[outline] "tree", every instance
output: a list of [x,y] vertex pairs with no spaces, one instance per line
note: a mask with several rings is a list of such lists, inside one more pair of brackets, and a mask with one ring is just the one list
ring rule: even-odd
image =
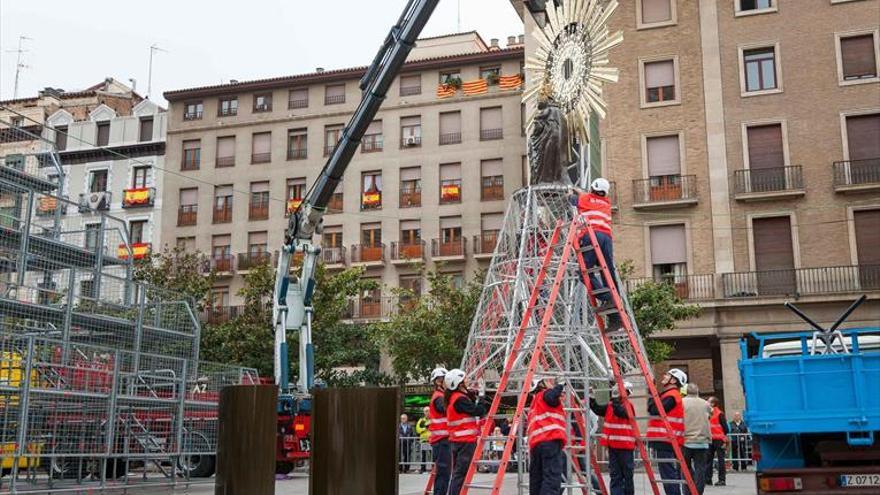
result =
[[185,296],[193,301],[195,310],[200,311],[209,304],[210,291],[214,284],[215,276],[213,270],[204,270],[209,261],[207,255],[198,251],[192,252],[180,247],[176,247],[156,253],[152,253],[142,260],[138,260],[134,265],[133,280],[144,282],[155,287],[175,291]]
[[394,380],[402,384],[412,380],[423,381],[436,365],[456,366],[461,361],[471,324],[482,289],[482,277],[478,276],[461,289],[454,287],[449,276],[434,271],[427,274],[429,289],[427,294],[416,299],[412,293],[402,289],[398,291],[401,296],[400,310],[387,322],[374,324],[375,336],[381,345],[390,355],[395,375]]

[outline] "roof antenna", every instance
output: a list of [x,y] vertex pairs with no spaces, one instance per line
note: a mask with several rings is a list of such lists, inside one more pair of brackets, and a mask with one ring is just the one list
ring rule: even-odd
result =
[[22,61],[22,54],[28,52],[29,50],[23,48],[22,45],[23,41],[33,41],[33,38],[22,35],[19,37],[17,50],[8,50],[8,52],[13,52],[17,53],[16,68],[14,82],[13,99],[17,99],[18,95],[20,76],[22,69],[31,68]]
[[146,97],[148,100],[151,94],[152,77],[153,57],[156,52],[163,52],[168,53],[168,50],[163,49],[158,46],[158,43],[153,43],[150,47],[150,52],[148,74],[148,85],[146,95]]
[[462,32],[461,23],[461,0],[458,0],[457,5],[457,32],[460,33]]

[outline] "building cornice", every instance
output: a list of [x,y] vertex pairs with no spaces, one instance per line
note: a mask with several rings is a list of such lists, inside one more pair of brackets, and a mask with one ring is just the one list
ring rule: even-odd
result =
[[102,148],[92,148],[59,152],[59,156],[64,165],[72,165],[103,161],[108,161],[149,156],[161,156],[165,154],[166,145],[165,141],[154,141],[148,142],[125,145],[110,146]]

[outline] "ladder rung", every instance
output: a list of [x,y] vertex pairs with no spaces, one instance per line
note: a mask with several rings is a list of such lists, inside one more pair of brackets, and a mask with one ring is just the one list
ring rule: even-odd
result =
[[654,483],[661,484],[687,484],[687,480],[678,480],[666,479],[664,480],[660,479],[656,479],[655,478]]
[[595,296],[607,293],[610,293],[610,288],[606,287],[601,287],[603,288],[596,289],[592,291],[591,290],[591,294]]
[[606,316],[612,314],[619,314],[619,310],[615,307],[608,307],[610,308],[600,309],[596,308],[596,313],[601,316]]
[[596,267],[587,268],[585,271],[589,274],[593,274],[598,273],[603,271],[603,268],[600,266],[594,266]]
[[594,246],[591,244],[584,244],[582,245],[581,245],[579,250],[581,253],[595,250]]
[[470,483],[466,485],[468,488],[481,489],[490,489],[490,490],[494,488],[493,485],[489,484]]

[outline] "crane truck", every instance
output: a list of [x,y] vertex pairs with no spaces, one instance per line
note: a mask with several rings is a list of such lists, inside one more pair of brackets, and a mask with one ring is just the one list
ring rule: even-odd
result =
[[[432,14],[439,0],[408,0],[404,11],[385,39],[379,51],[359,82],[363,97],[316,180],[299,206],[290,217],[277,263],[273,295],[274,359],[274,381],[279,389],[278,410],[278,436],[276,454],[277,472],[285,474],[308,457],[310,449],[309,438],[311,403],[309,394],[314,384],[314,351],[311,332],[313,314],[312,299],[316,288],[314,276],[321,247],[313,242],[313,236],[321,234],[323,218],[332,195],[342,178],[368,127],[375,117],[390,86],[402,67],[422,30]],[[299,370],[295,387],[289,383],[287,331],[299,332]],[[290,274],[291,257],[301,252],[302,264],[298,274]]]

